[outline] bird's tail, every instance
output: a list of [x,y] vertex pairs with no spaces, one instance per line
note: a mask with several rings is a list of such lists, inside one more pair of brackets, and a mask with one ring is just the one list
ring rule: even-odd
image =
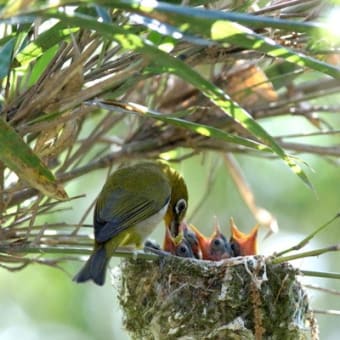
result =
[[109,260],[109,258],[107,257],[104,245],[100,245],[94,252],[90,257],[78,274],[76,274],[72,281],[79,283],[85,282],[91,280],[98,285],[103,285],[105,281],[106,268]]

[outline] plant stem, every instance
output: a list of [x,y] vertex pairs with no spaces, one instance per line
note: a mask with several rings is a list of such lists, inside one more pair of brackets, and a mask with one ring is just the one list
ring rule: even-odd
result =
[[308,276],[324,278],[339,279],[340,279],[340,273],[324,272],[310,271],[300,270],[301,274],[305,275],[303,276]]
[[[278,253],[277,252],[276,256],[279,257],[289,252],[301,249],[302,248],[317,234],[327,227],[329,225],[335,220],[340,217],[340,213],[337,213],[334,217],[319,227],[310,234],[305,238],[297,244],[294,246]],[[313,256],[315,255],[310,255]]]
[[[71,247],[63,247],[33,246],[29,245],[17,246],[8,246],[0,245],[0,253],[13,254],[47,254],[82,255],[89,255],[92,253],[92,249],[83,247],[84,248],[78,247],[79,248]],[[158,255],[151,253],[146,253],[140,250],[136,250],[132,251],[128,250],[124,250],[118,248],[118,250],[113,253],[113,257],[130,258],[136,257],[141,258],[148,260],[154,260],[158,258]]]
[[339,251],[340,249],[340,244],[339,244],[324,248],[322,248],[310,251],[292,255],[288,256],[282,256],[273,258],[271,261],[274,264],[276,264],[289,261],[307,257],[316,256],[318,256],[325,253],[333,251]]

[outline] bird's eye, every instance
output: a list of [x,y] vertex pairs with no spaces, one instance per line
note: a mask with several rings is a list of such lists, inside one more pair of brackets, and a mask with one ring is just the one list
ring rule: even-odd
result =
[[237,257],[237,256],[241,256],[241,250],[239,244],[235,242],[231,242],[230,245],[232,251],[234,256]]
[[180,245],[179,247],[178,245],[177,251],[177,255],[181,257],[186,257],[188,252],[188,248],[184,245]]
[[180,250],[180,253],[185,254],[187,252],[187,248],[185,246],[181,246],[179,250]]
[[223,252],[223,254],[226,250],[226,244],[223,239],[219,238],[214,238],[211,245],[211,249],[215,252]]
[[188,247],[184,242],[183,244],[179,245],[176,250],[176,255],[180,257],[193,257],[193,254],[192,256],[191,252]]
[[220,239],[214,239],[213,242],[214,246],[217,247],[221,247],[222,245],[222,240]]
[[176,203],[174,209],[174,210],[177,215],[180,215],[187,207],[187,203],[185,199],[179,199]]

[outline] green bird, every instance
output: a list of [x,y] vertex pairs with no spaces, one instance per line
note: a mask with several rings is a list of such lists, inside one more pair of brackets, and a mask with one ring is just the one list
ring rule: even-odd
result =
[[131,245],[141,247],[146,238],[163,218],[167,227],[173,235],[177,236],[179,226],[186,213],[188,200],[188,191],[183,178],[178,172],[162,162],[144,161],[131,166],[121,167],[109,177],[97,199],[94,214],[94,234],[95,238],[94,251],[84,266],[73,280],[79,283],[91,280],[99,285],[104,285],[107,265],[117,247]]

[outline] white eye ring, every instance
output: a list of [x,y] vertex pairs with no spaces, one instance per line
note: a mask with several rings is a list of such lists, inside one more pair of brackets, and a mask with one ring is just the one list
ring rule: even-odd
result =
[[186,209],[187,205],[187,203],[185,199],[179,199],[175,205],[174,210],[177,215],[179,215]]

